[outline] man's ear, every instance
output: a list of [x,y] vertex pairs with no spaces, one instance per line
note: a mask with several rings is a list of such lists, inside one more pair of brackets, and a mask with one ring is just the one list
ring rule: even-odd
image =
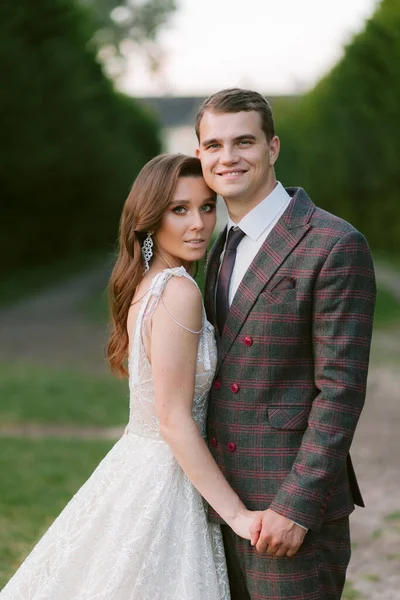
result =
[[198,158],[200,158],[200,149],[198,148],[196,148],[195,152],[195,156]]
[[272,167],[275,163],[279,155],[280,147],[280,141],[278,137],[274,136],[269,144],[269,149],[270,163]]

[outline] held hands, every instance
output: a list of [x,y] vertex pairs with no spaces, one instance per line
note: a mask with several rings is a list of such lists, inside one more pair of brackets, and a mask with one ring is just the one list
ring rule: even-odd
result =
[[245,539],[250,540],[252,545],[255,545],[258,539],[259,535],[257,527],[255,528],[255,532],[253,535],[251,532],[251,528],[257,523],[261,521],[263,511],[252,511],[242,508],[232,520],[229,525],[236,534],[241,537]]
[[[270,509],[259,512],[250,528],[251,542],[259,553],[266,553],[271,556],[283,557],[284,556],[291,557],[295,555],[302,544],[307,531],[286,517],[281,515]],[[256,512],[252,512],[251,515],[256,515]]]

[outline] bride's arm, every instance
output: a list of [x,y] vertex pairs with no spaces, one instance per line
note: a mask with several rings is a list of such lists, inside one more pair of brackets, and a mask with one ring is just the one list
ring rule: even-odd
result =
[[[225,479],[213,458],[192,417],[192,409],[199,335],[188,331],[184,327],[196,331],[200,330],[202,325],[202,309],[201,298],[198,290],[191,281],[185,278],[172,278],[167,284],[163,297],[163,302],[159,303],[152,320],[151,343],[151,360],[155,391],[156,408],[160,423],[160,430],[163,437],[169,445],[183,470],[200,493],[224,520],[238,535],[250,539],[249,529],[256,515],[247,509]],[[177,320],[183,327],[176,323],[173,318]]]

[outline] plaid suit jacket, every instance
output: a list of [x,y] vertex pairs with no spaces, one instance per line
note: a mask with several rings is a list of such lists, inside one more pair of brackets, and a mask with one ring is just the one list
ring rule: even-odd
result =
[[[211,452],[226,477],[248,508],[262,510],[268,507],[311,529],[319,530],[323,522],[346,516],[354,509],[354,503],[364,505],[348,453],[365,397],[376,290],[372,258],[365,238],[347,222],[316,207],[302,188],[288,188],[292,201],[269,235],[247,271],[235,295],[221,336],[217,333],[219,356],[215,378],[210,394],[208,418],[208,441]],[[205,303],[209,320],[216,326],[214,298],[220,257],[226,234],[224,230],[210,251],[206,276]],[[219,517],[210,508],[210,520],[219,521]]]

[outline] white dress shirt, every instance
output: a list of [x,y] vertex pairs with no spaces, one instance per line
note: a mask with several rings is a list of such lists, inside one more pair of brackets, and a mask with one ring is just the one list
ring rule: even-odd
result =
[[[237,247],[236,258],[229,287],[229,305],[231,304],[242,279],[259,250],[270,232],[288,206],[291,198],[279,181],[272,192],[259,204],[243,217],[239,223],[235,223],[228,216],[227,233],[231,227],[237,226],[246,234]],[[221,256],[221,264],[223,257],[223,253]]]

